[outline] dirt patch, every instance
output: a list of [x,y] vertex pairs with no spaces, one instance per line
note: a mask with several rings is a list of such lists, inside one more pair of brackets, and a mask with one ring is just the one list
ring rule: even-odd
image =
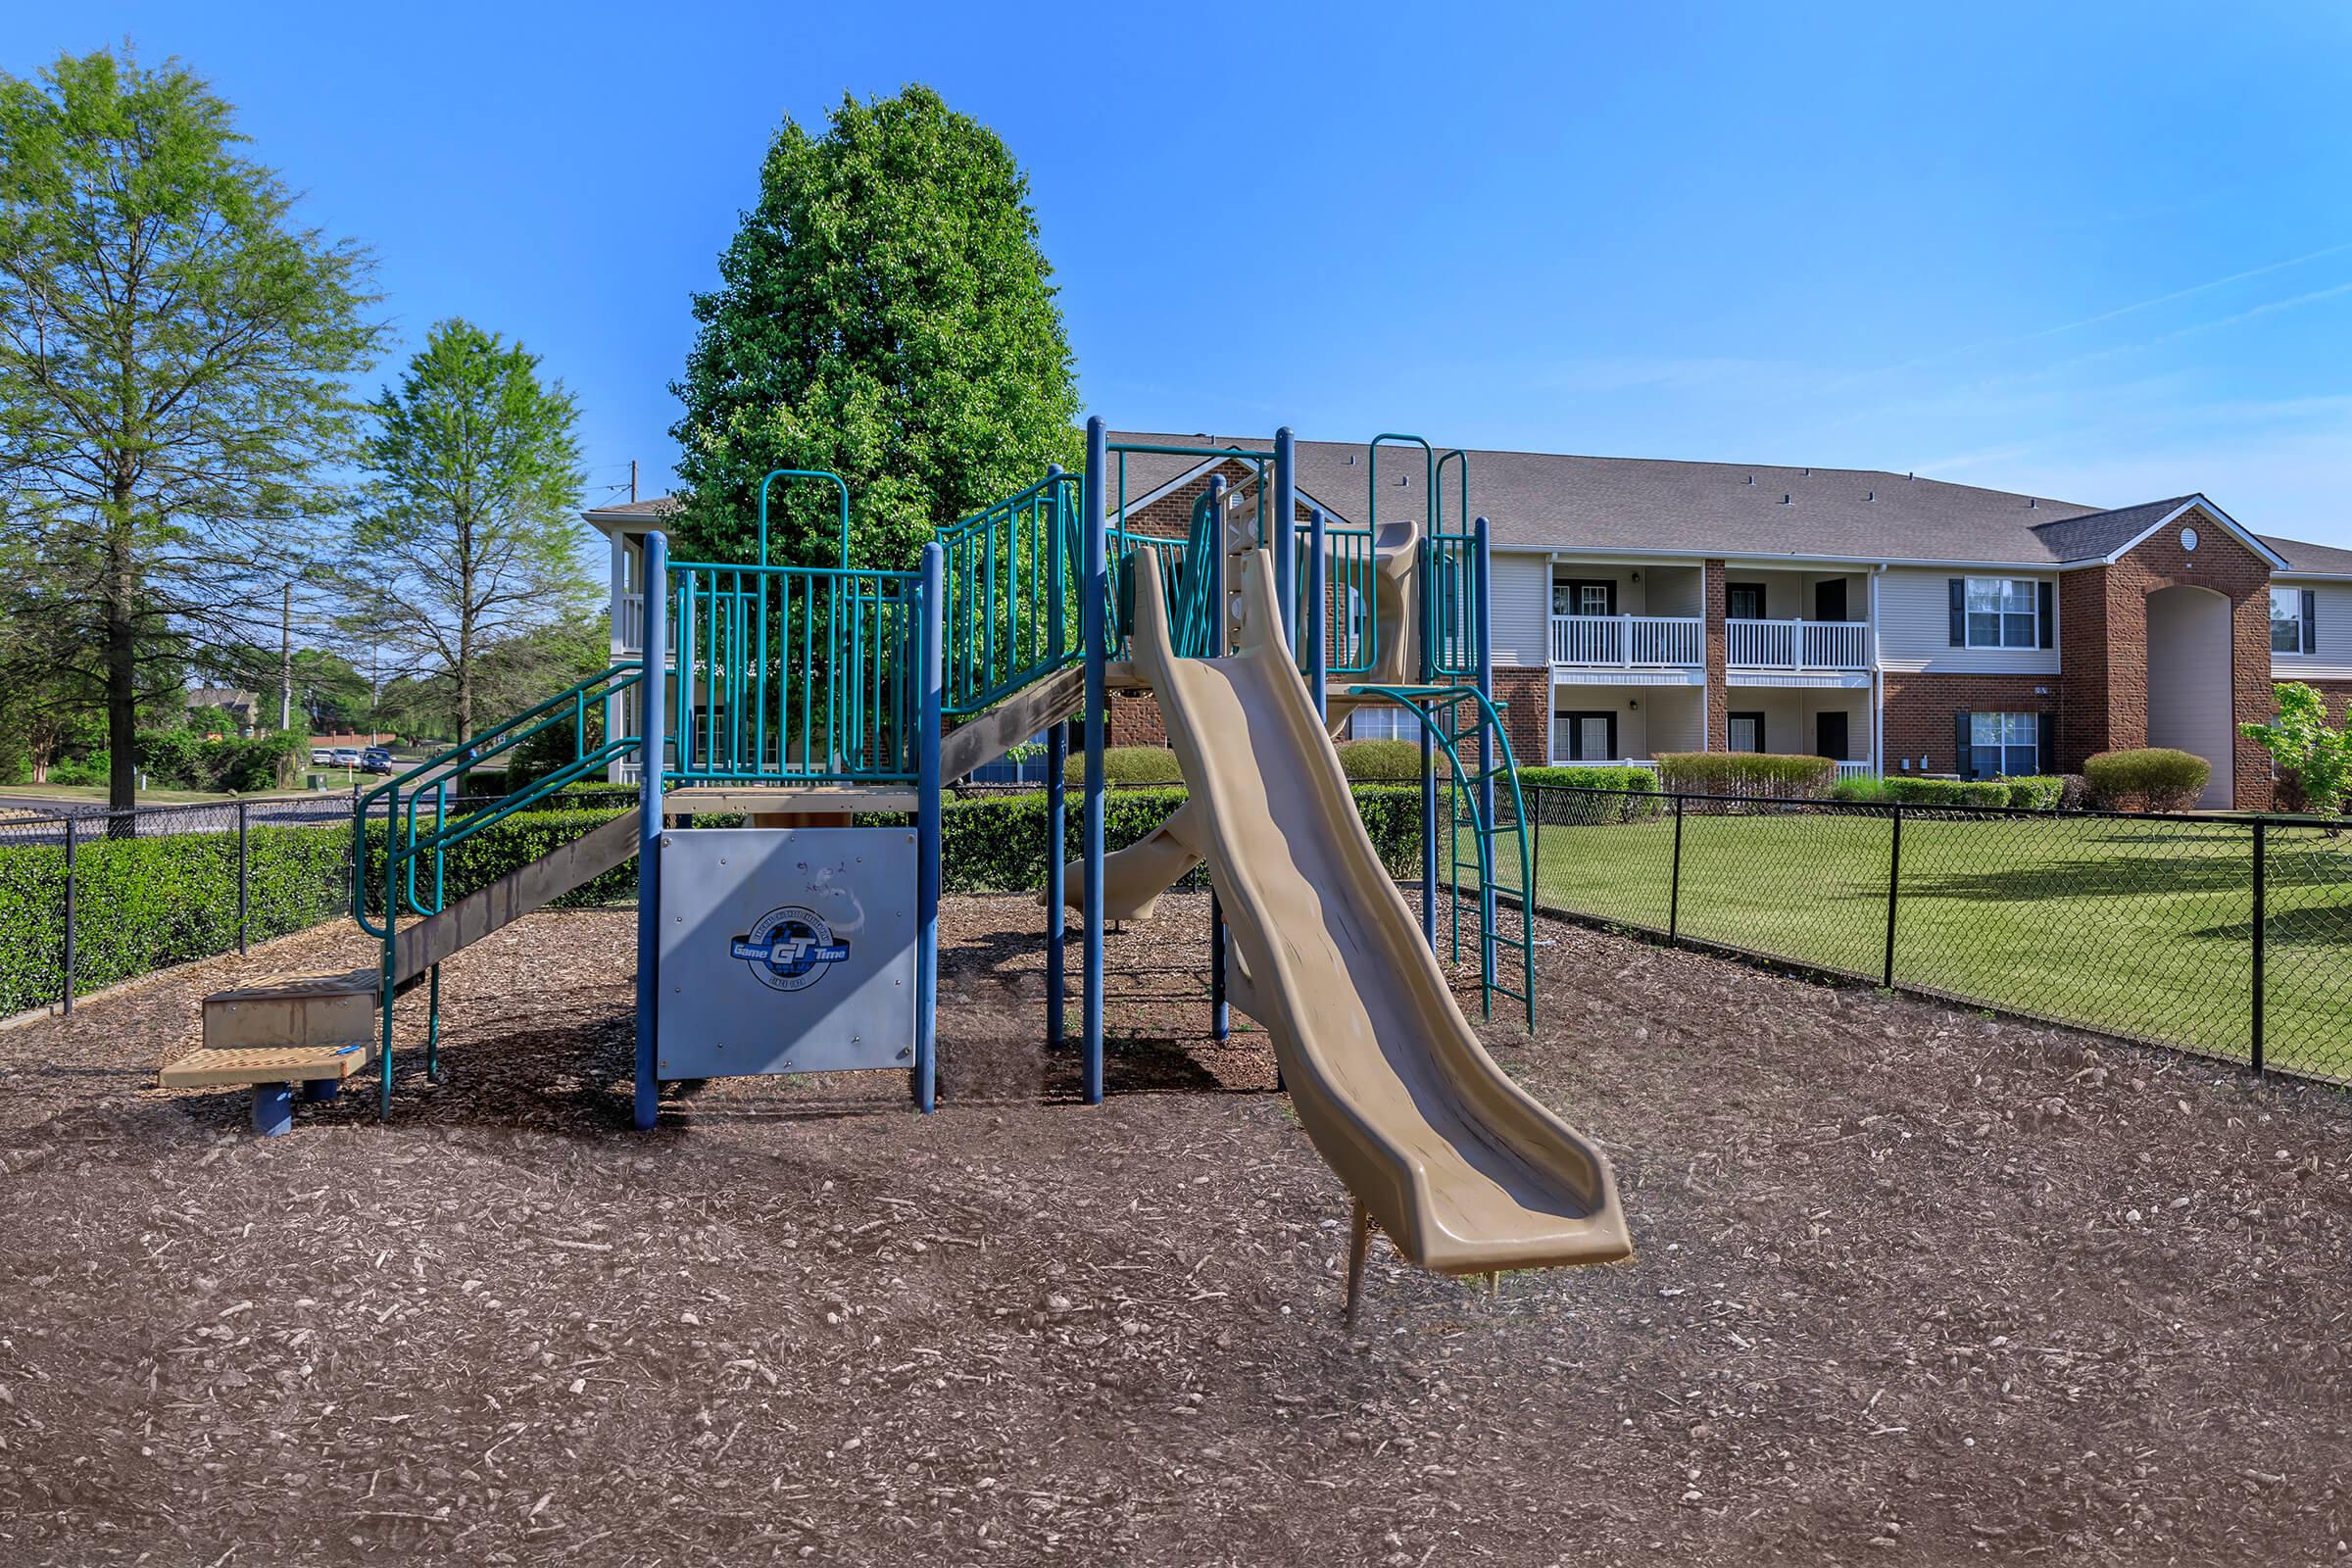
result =
[[[626,1131],[633,925],[626,914],[537,915],[449,964],[445,1085],[406,1072],[390,1128],[358,1100],[302,1110],[294,1137],[252,1140],[239,1097],[158,1093],[146,1075],[193,1035],[195,996],[262,968],[224,958],[0,1040],[0,1561],[38,1563],[974,1561],[1511,1563],[2335,1560],[2346,1521],[2343,1281],[2352,1262],[2352,1125],[2344,1099],[1915,1002],[1823,988],[1572,927],[1542,926],[1542,1032],[1493,1025],[1496,1058],[1612,1152],[1640,1254],[1623,1266],[1508,1277],[1494,1296],[1376,1258],[1357,1334],[1338,1325],[1345,1196],[1288,1115],[1259,1035],[1206,1041],[1205,900],[1184,897],[1109,943],[1110,1101],[1077,1104],[1075,1056],[1042,1048],[1042,912],[1029,901],[951,901],[943,963],[941,1112],[915,1117],[897,1076],[724,1081],[676,1101],[654,1135]],[[352,962],[365,950],[331,930],[273,949],[270,964]]]

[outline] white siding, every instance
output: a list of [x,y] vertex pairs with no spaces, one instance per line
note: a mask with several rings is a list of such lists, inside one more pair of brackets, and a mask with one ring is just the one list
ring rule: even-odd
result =
[[1496,553],[1492,557],[1493,576],[1490,593],[1494,640],[1494,662],[1498,666],[1549,665],[1549,564],[1544,556]]
[[2276,680],[2352,679],[2352,584],[2304,581],[2280,578],[2274,585],[2281,589],[2313,591],[2316,601],[2317,647],[2313,655],[2273,654],[2273,675]]
[[[1970,574],[2029,577],[2053,583],[2053,615],[2059,614],[2054,577],[2049,573],[1984,571],[1976,573],[1919,568],[1890,568],[1880,578],[1878,645],[1883,668],[1906,672],[2054,674],[2060,670],[2058,649],[1971,649],[1950,646],[1948,580]],[[1850,606],[1856,615],[1866,613],[1866,599]]]
[[1870,692],[1857,689],[1805,689],[1736,687],[1728,691],[1727,713],[1764,713],[1764,751],[1787,755],[1813,755],[1818,739],[1817,713],[1841,710],[1847,714],[1847,760],[1867,760],[1871,744]]

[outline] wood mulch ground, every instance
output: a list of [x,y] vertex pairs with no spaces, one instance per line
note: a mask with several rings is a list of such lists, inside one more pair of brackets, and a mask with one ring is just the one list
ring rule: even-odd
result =
[[1377,1260],[1356,1333],[1338,1322],[1345,1196],[1287,1113],[1258,1040],[1203,1041],[1204,900],[1180,897],[1110,943],[1111,1100],[1075,1103],[1075,1061],[1039,1049],[1040,910],[1021,899],[951,904],[941,1013],[945,1097],[936,1117],[911,1114],[897,1077],[730,1081],[677,1100],[655,1135],[626,1130],[633,924],[624,912],[535,915],[449,965],[446,1085],[404,1077],[391,1127],[356,1101],[303,1109],[292,1137],[252,1139],[241,1097],[156,1092],[148,1074],[190,1039],[200,993],[276,967],[364,957],[343,930],[183,970],[0,1041],[0,1562],[14,1564],[1010,1562],[1376,1563],[2336,1562],[2347,1552],[2346,1278],[2352,1278],[2352,1102],[1924,1003],[1826,988],[1573,927],[1542,926],[1542,1031],[1489,1030],[1505,1068],[1611,1149],[1640,1250],[1627,1265],[1505,1278],[1497,1295]]

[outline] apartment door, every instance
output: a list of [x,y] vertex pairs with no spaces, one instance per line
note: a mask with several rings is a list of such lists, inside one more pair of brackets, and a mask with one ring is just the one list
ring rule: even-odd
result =
[[1559,729],[1565,738],[1566,755],[1563,760],[1571,761],[1608,761],[1616,759],[1616,715],[1610,711],[1563,711],[1558,714]]
[[1815,620],[1825,622],[1839,622],[1847,620],[1847,580],[1840,577],[1825,580],[1815,585]]
[[1849,760],[1849,714],[1843,710],[1826,711],[1817,713],[1817,742],[1816,755],[1841,761]]

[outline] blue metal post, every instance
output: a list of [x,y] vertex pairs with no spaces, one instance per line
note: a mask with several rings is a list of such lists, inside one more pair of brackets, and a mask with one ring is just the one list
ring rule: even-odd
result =
[[1048,832],[1047,897],[1047,1049],[1059,1050],[1065,1034],[1066,857],[1066,789],[1064,781],[1068,750],[1066,724],[1057,721],[1049,731],[1047,745]]
[[1083,817],[1084,891],[1082,1065],[1083,1097],[1087,1103],[1100,1103],[1103,1095],[1104,757],[1107,649],[1109,629],[1105,622],[1107,531],[1105,507],[1106,432],[1099,416],[1088,420],[1086,466],[1083,487],[1083,563],[1080,587],[1083,653],[1085,661],[1084,715],[1086,756]]
[[[1047,742],[1048,835],[1047,899],[1047,1047],[1058,1051],[1064,1038],[1066,1010],[1066,895],[1065,876],[1066,835],[1066,795],[1064,780],[1068,749],[1066,723],[1056,721],[1049,731]],[[1067,580],[1069,565],[1064,553],[1066,487],[1058,483],[1065,471],[1056,464],[1048,469],[1052,518],[1048,528],[1046,583],[1049,600],[1049,647],[1053,665],[1058,670],[1066,651]]]
[[331,1102],[337,1099],[340,1091],[340,1081],[335,1079],[314,1079],[303,1082],[300,1097],[306,1102]]
[[[1229,543],[1224,513],[1225,480],[1213,474],[1207,483],[1210,519],[1207,598],[1210,620],[1206,645],[1211,658],[1223,658],[1230,652],[1227,572]],[[1227,996],[1224,932],[1220,901],[1212,889],[1209,924],[1212,1039],[1223,1043],[1231,1038],[1231,1013]]]
[[1293,589],[1296,581],[1295,516],[1297,504],[1294,432],[1286,425],[1276,431],[1274,453],[1274,515],[1269,542],[1273,555],[1274,585],[1285,640],[1292,640],[1296,627],[1296,607]]
[[252,1122],[255,1133],[261,1136],[280,1136],[290,1131],[292,1124],[292,1089],[288,1083],[257,1084],[253,1092]]
[[[1490,705],[1493,701],[1494,681],[1491,629],[1491,561],[1488,519],[1482,515],[1473,524],[1474,613],[1478,690]],[[1479,807],[1481,830],[1491,835],[1481,849],[1481,864],[1491,868],[1496,799],[1494,776],[1497,748],[1487,707],[1481,706],[1478,736]],[[1495,896],[1491,875],[1481,879],[1482,978],[1491,982],[1494,969]],[[1532,889],[1520,890],[1529,902],[1523,905],[1523,913],[1532,906]]]
[[1307,675],[1312,703],[1318,717],[1327,717],[1328,665],[1325,561],[1326,517],[1320,506],[1310,509],[1309,539],[1306,587],[1306,636],[1308,648]]
[[657,531],[647,534],[643,548],[644,621],[642,647],[644,673],[639,682],[641,715],[639,757],[641,777],[638,898],[637,1007],[633,1121],[638,1130],[652,1130],[659,1116],[658,1050],[660,1002],[659,950],[661,842],[663,831],[662,793],[666,720],[665,709],[668,590],[665,534]]
[[944,693],[945,605],[944,551],[934,542],[924,546],[921,559],[921,610],[920,701],[918,738],[918,874],[917,897],[918,962],[913,1098],[920,1111],[931,1113],[936,1102],[936,993],[938,969],[938,911],[941,883],[941,749]]

